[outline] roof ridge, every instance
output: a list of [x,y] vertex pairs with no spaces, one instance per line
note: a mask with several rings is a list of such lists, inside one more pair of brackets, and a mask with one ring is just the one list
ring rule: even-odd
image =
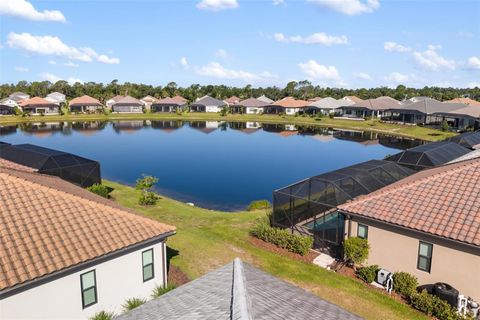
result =
[[250,303],[246,286],[245,281],[245,276],[242,261],[238,257],[234,259],[233,266],[233,279],[232,294],[231,315],[231,319],[240,320],[249,320],[253,319],[250,309]]
[[[472,159],[449,164],[422,171],[404,179],[408,179],[418,174],[422,176],[415,180],[406,182],[401,180],[377,190],[369,194],[359,196],[337,207],[348,207],[354,202],[358,204],[363,203],[367,201],[376,199],[380,197],[396,191],[405,189],[405,188],[417,185],[426,181],[431,181],[439,177],[438,176],[443,174],[448,175],[453,174],[462,169],[468,165],[477,162],[474,160],[479,160],[478,158]],[[439,168],[445,167],[447,166],[453,166],[453,168],[447,172],[445,171],[434,172],[434,173],[430,175],[424,176],[424,173],[428,171],[433,171]]]

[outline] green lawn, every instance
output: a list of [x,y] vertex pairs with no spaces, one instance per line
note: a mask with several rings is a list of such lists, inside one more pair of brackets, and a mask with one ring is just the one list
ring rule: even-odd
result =
[[454,135],[455,134],[443,132],[434,129],[416,126],[391,124],[381,123],[376,120],[360,121],[328,118],[316,119],[309,117],[295,116],[230,114],[226,116],[222,116],[214,113],[187,113],[179,115],[175,114],[149,113],[144,114],[112,114],[106,115],[66,114],[62,116],[34,116],[30,117],[10,116],[4,116],[0,117],[0,124],[11,124],[27,122],[52,121],[77,121],[100,120],[185,120],[207,120],[230,121],[253,121],[267,123],[286,123],[300,125],[309,125],[347,129],[372,131],[400,136],[410,137],[430,141],[438,141]]
[[256,218],[266,214],[262,211],[229,213],[207,210],[189,206],[177,201],[162,196],[157,205],[150,207],[142,207],[136,204],[140,191],[120,184],[106,181],[105,184],[115,189],[112,193],[113,198],[123,205],[152,218],[177,227],[177,234],[168,240],[168,247],[179,253],[171,259],[171,263],[178,267],[193,279],[227,263],[237,257],[287,281],[311,291],[319,296],[367,319],[427,319],[426,317],[403,304],[396,301],[382,292],[370,288],[350,278],[323,269],[319,267],[279,255],[253,246],[248,240],[248,229]]

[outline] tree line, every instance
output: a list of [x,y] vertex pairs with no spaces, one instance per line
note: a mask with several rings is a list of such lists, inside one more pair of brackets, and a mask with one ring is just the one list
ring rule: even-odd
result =
[[20,81],[16,84],[1,84],[0,89],[0,98],[4,98],[15,92],[20,91],[30,95],[44,97],[49,93],[57,91],[66,95],[68,99],[85,95],[91,96],[103,102],[116,95],[129,95],[139,99],[147,95],[153,96],[157,98],[173,97],[175,95],[180,95],[191,101],[206,95],[222,100],[232,96],[236,96],[242,99],[264,95],[273,100],[277,100],[289,96],[305,100],[317,97],[332,97],[337,99],[353,95],[363,99],[376,98],[382,96],[389,96],[398,100],[408,99],[414,96],[427,96],[442,101],[449,100],[454,98],[467,96],[476,100],[480,100],[480,88],[447,88],[437,87],[409,88],[403,85],[399,85],[395,88],[386,87],[350,89],[315,86],[308,80],[290,82],[283,88],[275,86],[253,88],[251,84],[243,87],[233,87],[222,85],[207,85],[193,84],[187,87],[180,87],[175,82],[171,82],[164,86],[156,86],[126,82],[122,84],[115,80],[105,84],[92,82],[70,84],[62,80],[55,83],[48,81],[34,82]]

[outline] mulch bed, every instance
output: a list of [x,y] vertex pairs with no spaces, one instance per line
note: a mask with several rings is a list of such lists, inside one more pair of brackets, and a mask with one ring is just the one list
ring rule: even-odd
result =
[[252,236],[250,236],[248,240],[251,244],[257,247],[288,257],[298,260],[306,262],[312,263],[314,259],[318,256],[318,253],[311,251],[306,255],[304,256],[291,252],[286,249],[280,248],[275,245],[271,243],[266,242],[262,240]]
[[168,273],[168,277],[169,283],[174,284],[177,286],[179,286],[189,282],[190,280],[186,274],[177,267],[173,265],[169,265]]

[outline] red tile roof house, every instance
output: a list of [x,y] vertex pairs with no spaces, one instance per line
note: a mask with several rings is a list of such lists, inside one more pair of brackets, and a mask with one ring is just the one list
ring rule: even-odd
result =
[[69,103],[69,105],[70,111],[75,112],[94,112],[98,110],[102,110],[103,106],[100,102],[100,101],[94,98],[87,95],[86,95],[72,99]]
[[372,193],[338,206],[339,212],[346,217],[345,233],[347,237],[357,236],[367,238],[370,245],[368,265],[375,264],[392,272],[403,271],[412,274],[418,278],[420,284],[432,284],[438,282],[448,283],[465,295],[470,296],[476,301],[480,300],[480,218],[480,159],[476,158],[422,171]]
[[107,100],[105,104],[107,107],[111,109],[114,103],[115,103],[124,98],[124,97],[120,95],[117,95]]
[[237,105],[240,101],[241,100],[240,98],[235,96],[232,96],[228,98],[223,101],[229,106]]
[[0,174],[0,319],[86,319],[103,309],[119,313],[125,300],[132,297],[149,298],[155,286],[167,285],[166,260],[166,239],[175,233],[175,227],[144,217],[59,178],[1,166]]
[[151,108],[152,103],[153,103],[159,100],[158,99],[149,95],[148,95],[139,100],[144,104],[144,105],[147,110],[150,110]]
[[46,115],[55,115],[59,114],[59,105],[56,104],[39,97],[34,97],[29,99],[21,101],[19,104],[23,111],[35,115],[43,114]]
[[144,105],[141,101],[130,96],[127,96],[115,102],[112,106],[112,110],[113,112],[122,113],[143,113]]
[[298,100],[292,97],[287,97],[282,99],[272,103],[272,104],[265,108],[265,113],[276,114],[280,113],[284,113],[288,115],[294,115],[303,112],[305,109],[311,102],[306,101],[302,100]]

